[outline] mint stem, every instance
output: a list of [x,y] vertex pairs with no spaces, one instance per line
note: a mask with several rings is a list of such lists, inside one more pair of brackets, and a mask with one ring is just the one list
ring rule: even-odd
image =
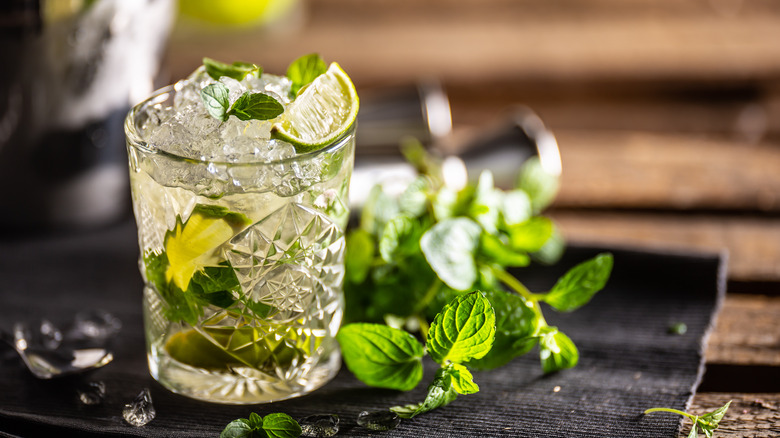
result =
[[534,302],[538,301],[538,297],[527,289],[522,283],[503,269],[494,266],[491,269],[498,279],[520,295],[528,301]]
[[685,412],[678,410],[670,408],[652,408],[645,411],[644,410],[644,414],[648,414],[654,412],[668,412],[673,413],[684,416],[690,419],[695,423],[696,421],[696,416],[694,416]]

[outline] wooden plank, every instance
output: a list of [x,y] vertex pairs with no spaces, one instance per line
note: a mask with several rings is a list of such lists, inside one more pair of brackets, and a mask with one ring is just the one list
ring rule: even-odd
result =
[[780,297],[770,297],[758,295],[737,295],[731,294],[726,296],[723,306],[719,314],[716,326],[709,339],[705,355],[707,363],[747,365],[770,365],[780,367],[780,308]]
[[729,277],[736,280],[775,281],[780,280],[780,228],[780,221],[774,218],[731,216],[713,216],[678,213],[624,213],[565,210],[553,210],[548,214],[561,228],[567,240],[582,243],[628,246],[643,248],[689,250],[719,252],[725,249],[729,251]]
[[[698,415],[713,411],[731,400],[731,404],[715,433],[717,438],[775,438],[780,436],[780,394],[754,394],[698,393],[694,397],[688,412]],[[685,420],[684,425],[679,437],[683,438],[687,437],[690,430],[691,421]]]
[[776,144],[767,142],[756,144],[728,139],[676,134],[632,132],[562,130],[556,133],[561,151],[563,170],[560,193],[556,201],[556,206],[571,207],[660,208],[675,209],[746,209],[776,211],[780,209],[780,149]]
[[243,59],[259,62],[270,72],[283,72],[291,59],[300,54],[318,51],[328,59],[339,61],[359,85],[406,82],[422,77],[436,76],[448,83],[548,79],[571,81],[631,78],[637,80],[775,80],[780,69],[780,8],[772,1],[696,1],[692,7],[668,0],[655,5],[651,1],[623,2],[617,0],[590,2],[569,1],[543,6],[538,4],[555,2],[488,0],[395,1],[319,1],[305,2],[307,18],[297,30],[289,23],[283,32],[251,31],[217,33],[180,27],[172,38],[168,53],[169,64],[174,78],[186,76],[206,55],[226,60]]
[[484,125],[506,117],[513,107],[521,104],[532,108],[552,131],[561,132],[565,130],[639,131],[702,135],[719,135],[726,139],[740,142],[755,143],[767,138],[777,139],[780,135],[780,82],[700,81],[691,82],[626,80],[560,81],[554,80],[490,82],[475,84],[447,84],[446,88],[450,101],[454,126],[480,129]]

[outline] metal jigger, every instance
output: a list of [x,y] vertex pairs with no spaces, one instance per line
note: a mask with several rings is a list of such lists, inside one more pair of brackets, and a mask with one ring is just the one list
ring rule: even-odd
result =
[[493,173],[496,186],[506,188],[514,187],[518,171],[524,162],[532,156],[538,156],[543,168],[552,175],[561,175],[561,159],[556,139],[536,114],[528,107],[520,106],[512,108],[508,119],[482,130],[460,144],[441,146],[448,141],[452,130],[451,111],[446,93],[438,82],[429,81],[416,86],[395,88],[371,92],[362,97],[358,123],[355,169],[350,187],[350,204],[355,211],[362,206],[374,184],[382,184],[388,194],[399,194],[416,176],[416,170],[405,161],[398,146],[403,140],[413,136],[434,154],[447,155],[454,151],[462,162],[461,166],[447,166],[457,172],[458,167],[466,171],[470,180],[475,181],[483,169],[489,169]]

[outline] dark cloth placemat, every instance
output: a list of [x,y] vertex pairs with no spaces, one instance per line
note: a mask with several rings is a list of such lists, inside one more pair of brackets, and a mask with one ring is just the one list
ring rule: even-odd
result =
[[[570,314],[558,314],[545,307],[548,322],[563,329],[580,348],[580,363],[576,368],[548,376],[542,375],[536,350],[495,371],[474,373],[481,392],[459,398],[449,406],[401,423],[397,429],[380,435],[390,437],[676,437],[682,420],[673,415],[640,416],[644,409],[657,406],[686,409],[702,375],[705,339],[724,292],[724,258],[713,255],[669,254],[611,249],[615,257],[614,272],[607,286],[587,306]],[[152,379],[147,370],[141,313],[141,281],[137,266],[137,247],[134,224],[128,224],[77,236],[0,243],[0,328],[9,331],[15,321],[35,321],[45,318],[57,323],[69,320],[78,311],[89,308],[110,310],[124,323],[115,345],[115,362],[85,376],[49,381],[37,380],[24,369],[14,351],[5,345],[0,346],[0,436],[71,436],[216,437],[229,421],[256,412],[262,415],[282,411],[296,418],[316,413],[335,413],[341,417],[341,437],[370,435],[354,422],[359,412],[421,401],[436,368],[428,361],[425,376],[417,389],[406,393],[369,388],[357,381],[345,368],[326,386],[307,396],[278,403],[249,406],[228,406],[204,403],[170,393]],[[554,267],[532,267],[515,273],[534,291],[547,290],[564,270],[604,249],[569,247],[562,261]],[[123,422],[120,410],[145,387],[150,387],[158,417],[146,426],[137,429]],[[98,406],[81,406],[74,389],[86,382],[104,380],[109,393],[106,402]],[[683,321],[689,330],[683,335],[668,335],[669,325]]]

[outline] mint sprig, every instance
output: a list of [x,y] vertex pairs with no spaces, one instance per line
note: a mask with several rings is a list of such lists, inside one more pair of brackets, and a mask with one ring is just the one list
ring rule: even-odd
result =
[[262,417],[255,413],[251,413],[248,419],[241,418],[231,421],[220,434],[220,438],[296,438],[300,436],[302,432],[300,425],[292,418],[289,415],[281,413],[273,413],[266,416]]
[[[483,293],[473,292],[456,298],[443,309],[436,318],[428,333],[425,347],[433,360],[441,365],[430,386],[425,400],[421,403],[390,408],[401,417],[409,418],[445,405],[454,400],[458,394],[471,394],[480,390],[464,363],[482,358],[491,349],[495,336],[495,316],[492,306]],[[423,375],[422,363],[423,347],[414,337],[402,330],[379,324],[354,323],[343,326],[337,337],[346,365],[358,379],[371,386],[393,389],[409,390],[417,386]]]
[[327,71],[327,65],[319,54],[313,53],[301,57],[292,62],[288,68],[286,76],[292,81],[290,93],[291,97],[295,97],[300,90],[302,88],[310,83],[319,76]]
[[206,71],[214,80],[219,80],[221,77],[226,76],[241,82],[249,74],[259,78],[262,73],[262,68],[255,64],[237,61],[231,64],[227,64],[210,58],[204,57],[202,61]]
[[224,122],[231,116],[235,116],[241,120],[246,121],[251,119],[262,120],[272,119],[278,116],[284,112],[284,108],[282,104],[272,96],[262,93],[257,93],[245,92],[231,105],[229,99],[229,90],[227,86],[218,82],[204,87],[201,91],[201,98],[208,113],[213,117]]
[[666,408],[653,408],[649,409],[644,412],[645,415],[655,412],[665,412],[674,413],[689,418],[693,423],[688,438],[697,438],[698,436],[697,428],[700,428],[707,438],[711,438],[714,436],[714,432],[718,427],[720,422],[725,415],[732,401],[729,401],[723,406],[713,411],[700,416],[693,415],[676,409]]

